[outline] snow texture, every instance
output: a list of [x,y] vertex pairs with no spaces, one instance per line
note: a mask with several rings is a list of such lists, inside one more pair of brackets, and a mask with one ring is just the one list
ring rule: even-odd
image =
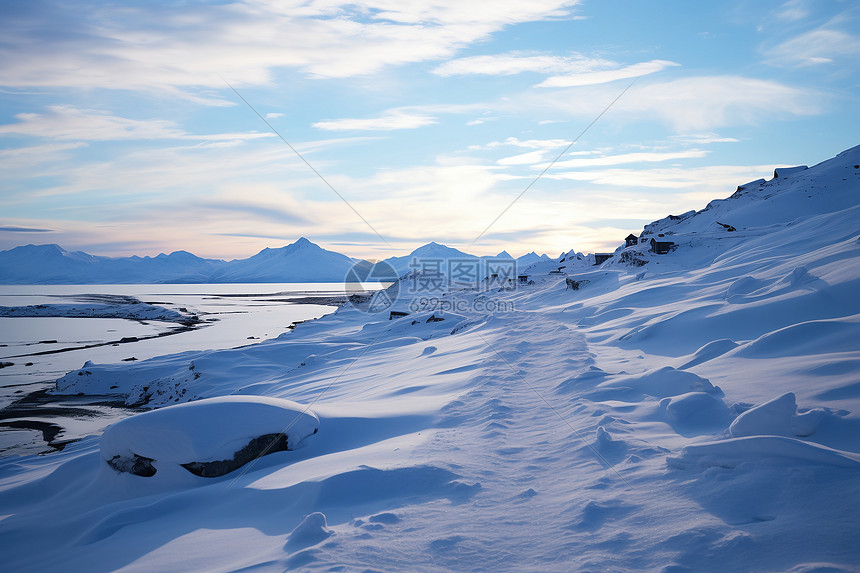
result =
[[[0,459],[0,545],[5,569],[17,571],[281,571],[288,570],[709,571],[857,571],[860,559],[860,214],[860,147],[805,170],[779,170],[776,179],[753,182],[699,210],[647,224],[642,237],[671,241],[676,248],[659,255],[646,242],[617,248],[612,258],[596,266],[593,256],[570,251],[555,259],[531,262],[530,283],[513,288],[460,288],[438,297],[452,308],[431,308],[398,299],[394,307],[410,314],[396,319],[347,307],[276,339],[245,348],[171,355],[128,365],[88,365],[59,379],[55,393],[113,393],[160,409],[135,415],[54,454]],[[283,399],[312,405],[320,426],[308,412],[295,437],[305,448],[268,454],[219,479],[195,476],[181,464],[228,459],[259,436],[280,433],[301,408],[277,406]],[[107,462],[118,455],[123,468],[156,473],[148,477],[114,469]],[[583,288],[565,288],[569,278]]]

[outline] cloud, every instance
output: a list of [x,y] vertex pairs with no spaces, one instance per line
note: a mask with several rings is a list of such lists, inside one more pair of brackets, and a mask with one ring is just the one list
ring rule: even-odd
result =
[[537,150],[517,155],[504,158],[497,161],[498,165],[512,165],[533,164],[544,160],[546,153],[544,150]]
[[473,56],[452,60],[444,63],[433,70],[434,74],[444,77],[460,75],[512,75],[527,72],[551,75],[535,87],[567,87],[591,85],[606,83],[621,79],[629,79],[655,73],[667,68],[680,65],[671,61],[655,60],[625,66],[607,59],[589,57],[576,53],[566,56],[510,52],[505,54]]
[[790,0],[785,2],[776,10],[774,14],[777,19],[790,22],[798,21],[806,19],[810,14],[807,4],[805,0]]
[[535,0],[528,2],[501,2],[488,9],[484,5],[450,0],[341,0],[318,2],[277,2],[273,0],[242,0],[226,3],[179,2],[166,4],[132,3],[109,5],[92,1],[73,5],[49,1],[22,4],[4,16],[4,35],[0,47],[0,85],[15,87],[68,87],[147,91],[188,98],[205,104],[226,105],[230,103],[206,88],[224,88],[222,76],[238,87],[270,84],[277,70],[288,68],[316,78],[340,78],[366,75],[392,66],[451,57],[457,51],[510,25],[566,16],[577,0]]
[[490,149],[505,146],[511,146],[532,149],[550,149],[563,147],[571,143],[570,141],[559,139],[538,140],[540,139],[520,140],[515,137],[509,137],[502,141],[492,141],[484,147]]
[[663,60],[653,60],[649,62],[639,63],[617,69],[548,77],[536,87],[566,87],[583,86],[607,83],[622,79],[630,79],[652,74],[663,70],[669,67],[679,66],[680,64]]
[[240,140],[273,137],[272,133],[237,133],[192,135],[178,128],[173,122],[165,120],[139,120],[122,117],[104,111],[78,108],[66,105],[53,105],[47,107],[44,113],[22,113],[16,115],[17,123],[0,125],[0,136],[19,135],[48,138],[55,140],[102,141],[159,139],[190,139],[206,141]]
[[[639,163],[659,162],[682,159],[705,157],[709,153],[704,150],[693,149],[679,152],[641,152],[561,160],[552,165],[554,169],[595,167]],[[534,169],[543,169],[548,165],[534,165]]]
[[272,112],[273,113],[268,113],[264,116],[268,119],[275,119],[286,116],[282,113]]
[[505,54],[471,56],[448,61],[435,68],[432,73],[444,77],[459,75],[511,75],[529,72],[545,74],[560,73],[581,73],[614,66],[614,62],[605,59],[591,58],[576,53],[570,56],[558,56],[542,54],[532,55],[521,52],[512,52]]
[[15,233],[50,233],[55,231],[54,229],[32,228],[12,226],[0,226],[0,232]]
[[390,110],[375,118],[326,120],[314,123],[313,127],[324,130],[333,131],[354,130],[377,131],[387,131],[405,129],[412,129],[437,123],[436,118],[426,115],[406,112],[401,110]]
[[853,57],[860,53],[860,37],[840,30],[824,27],[820,27],[785,41],[766,51],[766,61],[771,64],[781,66],[803,67],[833,62],[841,57]]
[[688,189],[699,198],[707,200],[732,194],[738,184],[771,174],[774,166],[770,165],[737,166],[732,165],[721,166],[656,168],[652,169],[616,169],[569,172],[550,172],[543,176],[546,178],[579,181],[585,181],[601,185],[609,185],[628,188]]
[[712,132],[704,133],[672,136],[671,139],[680,143],[691,144],[697,144],[702,145],[716,143],[736,143],[740,141],[739,139],[728,137],[724,137]]
[[[781,119],[787,116],[815,115],[821,112],[828,99],[824,93],[811,88],[798,88],[774,81],[736,76],[723,75],[690,77],[666,82],[654,82],[633,86],[607,113],[604,121],[621,120],[649,121],[654,119],[667,123],[678,133],[705,131],[732,125],[754,125],[766,119]],[[526,96],[522,104],[553,110],[556,115],[566,115],[583,118],[592,118],[598,115],[617,94],[596,86],[551,92],[539,98]]]

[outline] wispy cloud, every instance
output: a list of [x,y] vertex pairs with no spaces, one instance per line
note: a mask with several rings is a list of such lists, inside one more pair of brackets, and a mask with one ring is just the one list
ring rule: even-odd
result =
[[218,4],[186,3],[125,5],[42,3],[22,3],[18,9],[4,16],[4,40],[0,46],[0,85],[15,87],[52,86],[147,91],[189,98],[205,104],[225,105],[229,102],[205,89],[223,87],[222,76],[238,86],[271,84],[276,69],[290,68],[312,77],[339,78],[365,75],[392,66],[451,57],[458,50],[512,24],[565,16],[577,0],[541,0],[495,3],[491,9],[473,3],[432,1],[392,2],[388,0],[339,1],[286,4],[269,0],[241,0]]
[[738,143],[740,140],[730,137],[724,137],[712,132],[707,133],[689,134],[672,136],[671,139],[680,143],[702,145],[717,143]]
[[505,54],[471,56],[452,60],[442,64],[433,70],[434,74],[445,77],[460,75],[512,75],[527,72],[546,74],[569,73],[582,73],[613,66],[614,62],[599,58],[590,58],[577,53],[567,56],[560,56],[544,54],[530,54],[522,52],[510,52]]
[[[706,131],[732,125],[754,125],[766,119],[775,119],[787,116],[798,116],[816,115],[822,111],[829,97],[816,89],[795,87],[775,81],[736,76],[724,75],[691,77],[665,82],[654,82],[636,85],[614,107],[608,121],[628,120],[645,121],[659,120],[667,123],[678,133]],[[578,117],[592,117],[613,96],[604,89],[595,87],[559,90],[531,100],[530,105],[553,109],[555,113]]]
[[66,105],[53,105],[47,107],[44,113],[22,113],[15,116],[18,121],[10,124],[0,125],[0,135],[19,135],[48,138],[55,140],[101,141],[163,139],[189,139],[207,141],[240,140],[272,137],[274,134],[253,132],[243,133],[213,134],[193,135],[179,129],[174,122],[159,119],[141,120],[118,116],[102,110],[82,109]]
[[[516,137],[509,137],[501,141],[492,141],[482,148],[491,149],[506,146],[510,146],[531,149],[551,149],[565,147],[571,142],[563,139],[537,139],[521,140]],[[476,150],[482,146],[475,146]]]
[[357,130],[372,131],[387,131],[405,129],[413,129],[436,123],[436,118],[428,115],[407,112],[402,110],[390,110],[377,117],[360,119],[347,118],[332,120],[326,120],[314,123],[313,127],[324,130],[333,131]]
[[648,62],[644,62],[622,67],[617,69],[553,76],[540,83],[536,87],[571,87],[601,84],[623,79],[630,79],[644,76],[659,72],[670,67],[679,66],[679,64],[670,61],[660,60],[653,60]]
[[[705,157],[709,151],[694,149],[685,151],[669,152],[640,152],[610,155],[595,156],[583,158],[565,159],[554,163],[554,169],[597,167],[630,164],[661,162],[674,160]],[[532,167],[542,170],[546,165],[537,164]]]
[[774,11],[774,16],[779,20],[791,22],[807,19],[810,14],[809,6],[806,0],[788,0]]
[[13,233],[47,233],[54,232],[54,229],[34,228],[21,227],[13,226],[0,226],[0,232]]
[[520,52],[511,52],[503,54],[473,56],[452,60],[444,63],[433,70],[434,74],[445,77],[460,75],[512,75],[528,72],[550,75],[536,87],[567,87],[591,85],[607,83],[621,79],[627,79],[649,75],[680,64],[664,60],[655,60],[628,65],[623,65],[607,59],[590,57],[577,53],[566,56],[561,56],[546,54],[532,54]]
[[703,167],[680,167],[645,169],[618,169],[547,173],[546,178],[589,182],[601,185],[609,185],[630,188],[687,189],[691,192],[695,192],[698,200],[728,196],[733,192],[738,184],[769,174],[773,169],[772,165],[737,166],[733,165],[716,165]]
[[845,56],[853,58],[860,54],[860,38],[856,35],[837,29],[828,27],[820,27],[789,39],[766,51],[767,62],[775,65],[801,67],[830,63]]

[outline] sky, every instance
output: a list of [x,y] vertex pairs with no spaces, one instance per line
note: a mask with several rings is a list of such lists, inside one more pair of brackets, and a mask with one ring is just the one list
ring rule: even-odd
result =
[[860,4],[852,0],[621,1],[617,0],[295,0],[91,2],[33,0],[0,4],[0,250],[34,242],[110,256],[151,255],[183,249],[208,258],[241,258],[306,237],[328,249],[358,257],[383,259],[434,241],[477,254],[610,250],[654,219],[703,207],[712,199],[728,197],[739,184],[771,175],[775,166],[816,164],[860,143]]

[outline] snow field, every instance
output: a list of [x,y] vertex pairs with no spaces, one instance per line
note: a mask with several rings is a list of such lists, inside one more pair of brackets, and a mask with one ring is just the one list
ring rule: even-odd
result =
[[[451,292],[467,301],[482,297],[512,303],[512,310],[497,313],[420,311],[395,320],[345,307],[280,338],[247,348],[169,356],[120,367],[88,365],[89,376],[72,372],[58,382],[58,392],[140,393],[139,388],[186,389],[180,396],[152,394],[147,406],[178,405],[128,418],[126,429],[160,415],[176,422],[183,438],[153,443],[154,453],[202,452],[182,441],[201,439],[209,458],[222,456],[267,425],[208,429],[184,414],[220,395],[251,401],[281,399],[312,406],[320,427],[299,450],[275,452],[257,460],[248,471],[160,486],[157,478],[118,473],[106,464],[97,437],[81,440],[58,454],[0,459],[0,539],[5,563],[14,570],[233,571],[333,570],[728,571],[853,571],[860,563],[860,367],[860,280],[857,203],[859,148],[826,163],[745,189],[699,213],[655,223],[650,229],[675,239],[678,248],[660,256],[632,246],[647,265],[613,260],[597,267],[575,257],[566,275],[535,274],[535,283],[512,290]],[[118,446],[101,444],[110,454],[135,442],[140,434],[117,426]],[[566,289],[565,278],[589,281],[578,290]],[[427,323],[429,313],[446,320]]]

